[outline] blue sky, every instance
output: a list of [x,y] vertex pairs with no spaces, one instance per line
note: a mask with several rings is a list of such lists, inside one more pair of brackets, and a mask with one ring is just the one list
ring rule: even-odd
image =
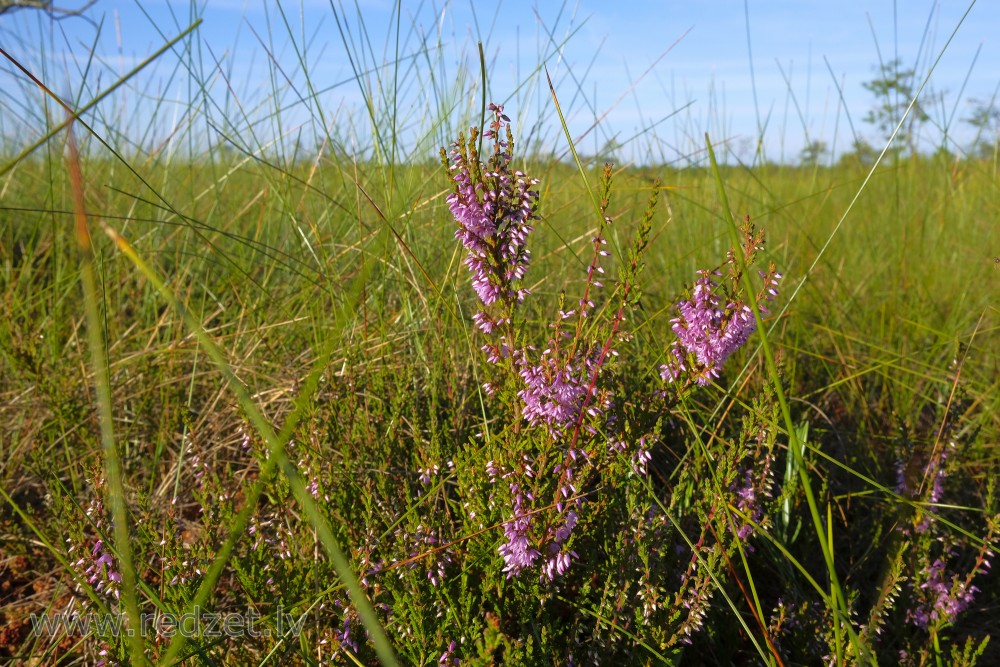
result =
[[[821,140],[838,152],[849,148],[856,132],[877,144],[881,133],[862,120],[876,100],[861,85],[873,77],[878,63],[896,58],[922,76],[945,49],[929,83],[934,96],[924,101],[932,120],[920,137],[925,150],[939,143],[942,126],[959,144],[970,140],[967,98],[991,99],[1000,83],[1000,1],[978,0],[948,47],[943,48],[969,6],[967,2],[890,1],[862,2],[721,0],[641,2],[479,2],[401,2],[399,53],[406,58],[396,90],[400,101],[422,115],[432,73],[452,85],[461,72],[478,79],[477,40],[485,42],[491,99],[505,100],[516,128],[555,150],[566,145],[554,121],[553,106],[537,64],[545,60],[572,130],[584,152],[596,152],[612,140],[624,145],[618,159],[672,161],[699,151],[705,131],[743,159],[750,159],[760,135],[768,159],[795,161],[807,140]],[[210,0],[194,4],[203,21],[194,43],[217,104],[213,117],[234,114],[233,97],[245,108],[275,106],[267,98],[292,80],[291,88],[276,96],[289,105],[307,88],[292,44],[305,47],[309,75],[328,123],[363,124],[364,108],[358,86],[349,82],[353,71],[336,20],[355,37],[368,34],[374,66],[393,57],[396,4],[387,0],[362,0],[352,5],[316,0],[282,3],[294,37],[290,40],[275,3],[258,0]],[[151,53],[189,24],[191,2],[100,0],[87,13],[94,23],[105,21],[96,48],[102,64],[87,71],[93,93]],[[45,32],[35,14],[23,11],[0,16],[0,43],[15,56],[47,69],[69,89],[77,89],[84,69],[77,64],[95,38],[95,25],[76,19],[62,20],[56,32]],[[142,100],[180,98],[190,93],[175,65],[186,57],[179,51],[166,57],[130,84],[134,127],[149,126]],[[317,117],[316,107],[301,104],[285,116],[286,125]],[[161,100],[156,124],[175,123],[184,106],[171,112]],[[6,64],[0,76],[0,89],[17,77]],[[32,55],[33,31],[49,46]],[[257,145],[274,140],[263,126],[258,126]],[[457,105],[460,111],[473,105],[477,90]],[[368,135],[360,129],[351,136],[360,145]],[[229,83],[213,69],[218,59]],[[229,133],[244,134],[235,121]],[[258,35],[273,53],[268,57]],[[586,131],[600,117],[597,130]]]

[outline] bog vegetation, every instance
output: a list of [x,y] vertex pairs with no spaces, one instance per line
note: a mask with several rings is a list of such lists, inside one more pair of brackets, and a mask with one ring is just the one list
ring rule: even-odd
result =
[[[682,163],[616,163],[580,150],[564,126],[564,100],[553,86],[545,118],[558,131],[556,154],[522,139],[513,91],[482,90],[487,68],[449,79],[391,64],[356,77],[366,106],[333,122],[315,98],[304,55],[294,80],[275,77],[271,111],[210,107],[204,94],[214,75],[192,48],[179,60],[194,93],[177,131],[155,143],[163,121],[153,115],[144,135],[113,101],[132,84],[122,75],[105,103],[88,104],[106,89],[87,79],[76,99],[56,102],[31,58],[5,48],[22,94],[6,96],[0,166],[0,620],[0,657],[35,664],[816,664],[993,664],[999,588],[990,567],[1000,522],[996,485],[1000,415],[997,293],[1000,255],[996,106],[979,100],[966,120],[980,131],[972,146],[920,146],[920,128],[931,116],[914,99],[923,77],[896,61],[881,65],[869,86],[874,107],[851,152],[833,157],[822,142],[810,142],[796,165],[717,158],[725,139],[708,136]],[[290,90],[303,100],[318,145],[289,140],[278,101]],[[427,84],[422,109],[401,109],[388,93],[407,76]],[[365,28],[341,14],[343,47],[356,56]],[[542,58],[530,77],[549,90]],[[350,127],[371,144],[353,151]],[[191,140],[206,125],[217,142]],[[197,42],[195,25],[175,42]]]

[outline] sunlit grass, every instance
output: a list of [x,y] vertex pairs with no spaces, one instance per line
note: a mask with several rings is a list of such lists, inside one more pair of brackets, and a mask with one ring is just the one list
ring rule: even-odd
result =
[[[741,440],[743,419],[763,422],[777,445],[773,512],[760,522],[751,548],[702,556],[716,595],[689,652],[675,638],[654,646],[635,596],[616,604],[603,570],[552,591],[502,576],[500,524],[477,525],[457,500],[516,428],[483,393],[482,337],[469,322],[475,306],[444,199],[450,188],[436,155],[479,115],[482,71],[451,65],[439,35],[398,40],[395,53],[373,54],[362,15],[332,9],[341,49],[351,56],[358,107],[325,108],[310,73],[310,37],[283,6],[260,41],[269,89],[260,102],[227,76],[226,62],[185,31],[198,17],[163,38],[184,46],[169,76],[190,94],[164,137],[167,95],[133,88],[131,74],[95,83],[85,51],[73,62],[81,84],[67,104],[80,115],[81,159],[66,158],[62,110],[21,79],[28,106],[5,105],[5,126],[26,128],[21,144],[6,139],[0,161],[0,475],[3,481],[3,566],[14,586],[0,609],[11,629],[0,655],[73,663],[98,658],[102,649],[121,660],[304,663],[330,659],[434,664],[455,640],[454,656],[477,665],[517,658],[544,664],[599,655],[656,661],[754,659],[781,665],[829,654],[849,664],[869,652],[891,662],[903,647],[936,662],[953,660],[992,630],[998,589],[992,576],[977,577],[974,610],[928,632],[909,620],[903,567],[940,556],[930,538],[896,532],[932,512],[963,577],[995,534],[993,488],[1000,421],[997,300],[997,165],[991,160],[917,155],[870,164],[797,167],[784,165],[616,166],[606,235],[621,252],[632,242],[653,187],[659,187],[630,353],[636,391],[654,381],[671,340],[672,305],[699,268],[719,265],[731,245],[730,223],[747,215],[768,233],[764,255],[786,276],[764,330],[728,363],[720,384],[690,395],[667,416],[669,437],[640,496],[667,515],[702,519],[670,527],[689,548],[714,531],[711,511],[731,522],[749,519],[729,506],[698,509],[700,489],[724,494],[717,465]],[[572,163],[529,149],[518,165],[542,182],[524,317],[541,331],[564,292],[570,300],[582,290],[601,211],[594,190],[604,165],[580,155]],[[131,612],[258,611],[272,635],[232,641],[218,638],[35,638],[27,615],[120,604],[96,597],[73,560],[99,538],[112,547]],[[146,95],[162,113],[113,133],[124,93]],[[947,450],[945,496],[930,501],[926,466]],[[547,46],[513,99],[547,83],[543,69],[555,51]],[[441,552],[449,554],[447,587],[431,586],[424,575]],[[280,608],[307,619],[298,635],[276,635]],[[783,416],[759,406],[769,384],[782,387]],[[560,644],[568,627],[589,628],[601,641]],[[101,487],[110,525],[83,514]],[[533,126],[561,127],[555,104],[541,106]],[[527,602],[537,600],[552,625],[540,628]],[[224,107],[206,92],[215,85],[234,91]],[[658,592],[682,615],[680,589]],[[467,44],[462,62],[478,63],[478,49]],[[43,83],[61,76],[44,68],[32,73]],[[418,87],[420,108],[402,108]],[[165,48],[141,62],[157,68]],[[433,484],[418,481],[435,464]]]

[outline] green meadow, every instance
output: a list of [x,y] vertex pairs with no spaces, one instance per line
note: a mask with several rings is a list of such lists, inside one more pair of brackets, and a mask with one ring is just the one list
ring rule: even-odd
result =
[[[184,49],[176,76],[190,83],[187,116],[174,136],[150,146],[164,119],[137,128],[119,101],[134,80],[90,77],[64,106],[23,77],[30,104],[6,105],[0,179],[0,659],[15,664],[672,664],[991,664],[999,658],[1000,587],[989,569],[1000,523],[995,479],[1000,461],[1000,250],[997,145],[918,152],[892,145],[803,164],[715,158],[726,138],[712,136],[683,164],[612,163],[570,148],[560,120],[565,96],[552,94],[543,112],[559,143],[553,153],[535,149],[513,115],[514,167],[539,180],[524,297],[509,338],[533,353],[545,347],[551,324],[593,286],[594,237],[607,239],[603,294],[572,340],[613,339],[615,354],[597,384],[612,397],[600,416],[580,414],[573,437],[524,420],[515,364],[490,364],[481,348],[491,340],[471,319],[479,307],[447,198],[455,191],[438,151],[488,121],[479,70],[442,74],[442,62],[382,66],[356,77],[365,105],[333,115],[311,99],[305,42],[295,84],[281,77],[269,50],[273,109],[210,108],[199,93],[212,85],[208,54]],[[759,313],[761,326],[706,385],[664,381],[680,300],[690,295],[698,270],[724,267],[746,217],[767,234],[755,268],[782,273],[777,296],[765,304],[756,269],[732,293]],[[551,527],[566,517],[550,481],[582,451],[573,498],[580,520],[562,547],[574,554],[566,572],[548,579],[537,564],[511,576],[501,552],[513,516]],[[292,142],[279,102],[290,90],[309,101],[306,125],[319,129],[317,144]],[[399,108],[391,90],[413,76],[433,91],[419,109]],[[358,55],[364,27],[342,33],[339,47]],[[59,76],[4,48],[42,82]],[[522,481],[517,492],[487,470],[494,462]],[[648,467],[629,458],[640,435],[648,439]],[[60,128],[69,115],[115,85],[109,96]],[[528,79],[549,95],[543,60]],[[517,495],[530,487],[532,510],[519,516]],[[207,145],[194,138],[204,122],[220,140]],[[371,138],[371,146],[351,148],[350,127]],[[729,267],[750,258],[738,246]],[[196,30],[177,43],[197,44]]]

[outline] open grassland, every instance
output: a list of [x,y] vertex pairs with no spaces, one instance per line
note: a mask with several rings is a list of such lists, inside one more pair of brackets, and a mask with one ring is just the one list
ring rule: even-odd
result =
[[[63,130],[31,151],[8,139],[0,169],[0,658],[42,664],[377,664],[886,664],[994,664],[1000,645],[986,641],[1000,621],[1000,587],[990,569],[1000,518],[995,479],[1000,461],[1000,237],[997,158],[887,151],[880,164],[843,159],[835,166],[740,165],[689,156],[690,167],[615,165],[515,151],[512,165],[539,180],[523,304],[500,300],[514,315],[492,363],[481,348],[501,342],[472,323],[480,311],[448,201],[456,187],[430,149],[436,137],[457,138],[458,92],[436,89],[424,136],[408,154],[377,127],[396,127],[392,87],[380,79],[354,123],[371,119],[376,144],[354,155],[329,133],[316,151],[286,151],[246,118],[215,129],[229,143],[202,151],[145,150],[142,137],[99,135],[74,124],[80,157]],[[746,216],[767,235],[756,266],[784,274],[770,302],[756,270],[720,289],[748,312],[766,304],[762,325],[703,386],[692,353],[672,383],[663,377],[677,334],[678,302],[690,298],[698,269],[738,269],[752,243],[727,258]],[[532,385],[570,417],[532,422]],[[530,379],[552,349],[572,371]],[[545,392],[560,383],[581,396],[558,405]],[[19,118],[38,136],[52,128],[51,116]],[[95,620],[117,620],[149,631],[129,635]],[[211,629],[176,621],[222,615]],[[572,346],[551,332],[556,321],[566,324]],[[282,136],[280,112],[267,118]]]
[[[399,516],[432,500],[418,493],[420,470],[468,455],[484,425],[477,333],[468,322],[471,298],[444,199],[447,181],[434,167],[399,167],[390,182],[378,167],[323,160],[314,165],[180,163],[142,175],[156,185],[156,198],[113,162],[88,159],[83,166],[110,380],[114,435],[122,460],[140,575],[164,609],[190,601],[199,580],[193,568],[187,594],[174,596],[180,563],[210,563],[226,525],[263,465],[267,452],[234,394],[187,324],[100,230],[100,222],[124,235],[216,344],[254,403],[278,427],[296,409],[289,454],[323,487],[324,509],[342,544],[358,558],[367,539],[400,540]],[[996,172],[990,164],[909,159],[877,171],[849,211],[865,172],[860,168],[722,168],[732,206],[768,230],[767,254],[787,275],[771,323],[795,422],[808,427],[808,461],[829,519],[842,583],[865,603],[878,591],[898,516],[891,495],[900,461],[920,467],[944,441],[957,443],[946,499],[956,523],[983,538],[982,503],[996,465],[1000,412],[995,269]],[[62,609],[76,593],[67,541],[84,540],[89,524],[81,517],[104,467],[65,163],[24,161],[6,177],[2,216],[2,477],[9,503],[4,515],[6,646],[11,655],[80,656],[86,650],[68,641],[48,643],[29,634],[28,612]],[[651,382],[669,344],[670,298],[728,247],[710,171],[625,168],[616,174],[609,235],[627,243],[656,176],[662,180],[660,205],[653,217],[637,334],[629,349]],[[279,479],[269,482],[252,519],[274,532],[269,553],[246,535],[211,597],[218,609],[272,608],[278,598],[300,613],[333,599],[337,575],[314,560],[315,539]],[[594,217],[577,173],[562,163],[532,164],[543,205],[528,279],[534,295],[527,319],[542,321],[562,289],[572,294],[582,288]],[[693,409],[706,433],[726,431],[726,415],[754,384],[760,359],[752,352],[740,355],[717,387],[696,395]],[[953,634],[980,637],[991,627],[997,590],[991,577]],[[340,610],[332,609],[306,625],[305,642],[280,645],[281,658],[325,655],[319,646]],[[198,650],[239,661],[275,648],[274,639]],[[448,646],[424,600],[410,611],[424,623],[425,654]],[[815,567],[817,547],[802,529],[786,546]],[[714,644],[732,620],[715,619],[701,640],[715,651],[746,650]],[[765,572],[782,562],[780,553],[761,546],[754,555]],[[664,447],[657,468],[667,487],[677,451]],[[489,627],[467,599],[469,634]],[[468,535],[493,552],[500,530]],[[759,593],[773,606],[782,588],[764,582]],[[459,523],[448,538],[464,539]],[[318,386],[302,384],[318,371]]]

